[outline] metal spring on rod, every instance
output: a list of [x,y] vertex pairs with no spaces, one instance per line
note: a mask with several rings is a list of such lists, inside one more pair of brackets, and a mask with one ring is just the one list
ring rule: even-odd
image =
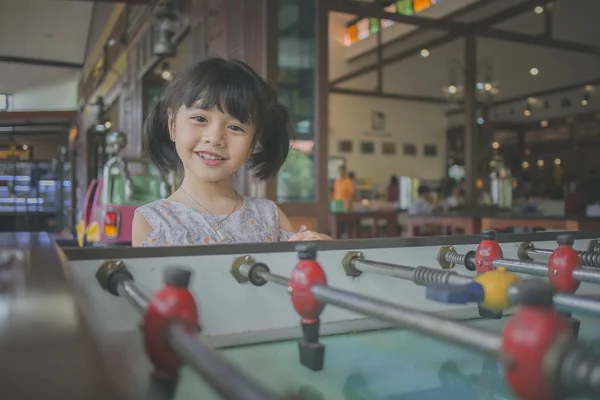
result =
[[441,284],[448,284],[450,276],[456,275],[454,271],[440,270],[420,266],[420,267],[415,268],[413,282],[418,285],[423,286]]
[[600,356],[591,345],[587,345],[580,342],[575,342],[570,345],[563,358],[560,367],[560,385],[562,389],[567,389],[566,392],[572,395],[583,394],[600,394]]
[[455,264],[464,265],[465,265],[465,262],[466,254],[461,254],[454,252],[449,252],[445,254],[445,258],[447,262]]
[[583,265],[589,267],[594,267],[599,268],[600,266],[600,253],[584,251],[579,251],[577,252],[581,260]]

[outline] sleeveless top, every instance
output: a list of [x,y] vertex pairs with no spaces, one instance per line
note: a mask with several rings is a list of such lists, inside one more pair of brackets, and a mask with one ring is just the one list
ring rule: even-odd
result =
[[143,216],[152,229],[149,234],[140,245],[141,247],[160,246],[177,246],[211,244],[220,243],[216,230],[216,221],[223,221],[220,228],[223,231],[233,239],[233,243],[252,242],[271,242],[286,241],[296,232],[287,232],[280,229],[278,207],[273,201],[263,198],[243,197],[243,202],[241,207],[226,218],[226,215],[212,215],[195,209],[182,203],[166,199],[156,201],[137,208],[136,212]]

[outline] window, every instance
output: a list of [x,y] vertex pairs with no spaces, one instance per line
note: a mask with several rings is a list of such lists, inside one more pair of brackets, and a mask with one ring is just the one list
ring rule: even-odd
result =
[[[289,110],[296,135],[296,141],[309,144],[314,140],[315,64],[316,45],[315,34],[315,0],[286,0],[278,2],[280,9],[278,47],[278,93],[279,101]],[[314,160],[314,146],[307,145],[293,147],[277,178],[277,198],[279,202],[315,202],[315,194],[316,174]]]
[[1,94],[0,92],[0,111],[8,111],[12,109],[12,95],[8,94]]

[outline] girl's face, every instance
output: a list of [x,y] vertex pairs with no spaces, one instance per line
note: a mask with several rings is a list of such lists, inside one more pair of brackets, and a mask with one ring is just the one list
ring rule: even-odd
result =
[[183,105],[177,112],[175,116],[169,118],[169,129],[171,138],[175,143],[177,152],[184,166],[185,174],[191,173],[201,180],[212,182],[219,182],[230,179],[250,156],[252,152],[252,144],[255,131],[252,124],[243,124],[234,117],[220,111],[217,107],[207,110],[192,106],[188,109]]

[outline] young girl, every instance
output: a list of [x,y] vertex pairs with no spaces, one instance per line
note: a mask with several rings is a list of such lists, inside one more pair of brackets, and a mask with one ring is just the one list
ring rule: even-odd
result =
[[275,176],[288,154],[291,135],[291,126],[287,111],[277,101],[276,95],[260,76],[243,62],[218,59],[207,59],[194,64],[171,82],[165,90],[164,99],[147,119],[144,134],[144,144],[150,158],[158,167],[165,171],[183,169],[184,177],[181,187],[167,199],[156,201],[138,208],[133,219],[132,246],[175,246],[222,243],[321,240],[331,239],[325,235],[309,231],[294,232],[289,220],[274,202],[266,199],[240,196],[232,187],[232,176],[245,163],[253,169],[257,178],[264,179]]

